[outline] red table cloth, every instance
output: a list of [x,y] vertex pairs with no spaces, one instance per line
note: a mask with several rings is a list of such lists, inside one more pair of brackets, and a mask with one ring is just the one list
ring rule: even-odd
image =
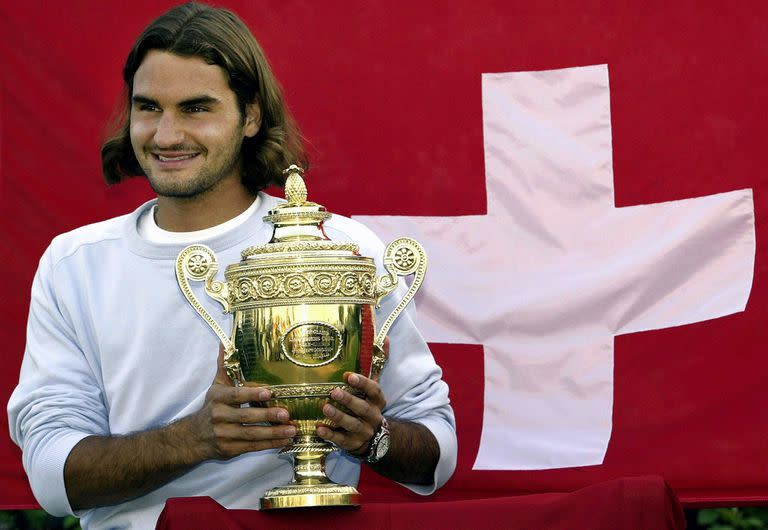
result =
[[180,498],[169,499],[158,521],[157,528],[164,530],[224,529],[229,530],[257,528],[281,529],[320,528],[366,530],[417,528],[421,530],[468,529],[472,528],[530,530],[643,530],[685,529],[685,521],[681,506],[674,492],[661,476],[648,476],[616,479],[592,485],[570,493],[553,493],[444,502],[380,503],[367,503],[359,508],[311,508],[265,512],[254,510],[228,510],[208,497]]

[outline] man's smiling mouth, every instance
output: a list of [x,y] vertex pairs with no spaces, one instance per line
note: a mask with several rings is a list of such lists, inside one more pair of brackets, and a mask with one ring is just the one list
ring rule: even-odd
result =
[[153,157],[158,160],[162,162],[175,162],[179,161],[188,160],[198,156],[198,153],[174,155],[162,155],[157,153],[153,153]]

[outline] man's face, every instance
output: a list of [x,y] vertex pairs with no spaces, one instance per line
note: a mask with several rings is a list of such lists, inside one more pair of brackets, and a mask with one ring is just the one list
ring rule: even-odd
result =
[[[159,196],[174,197],[194,197],[220,186],[241,186],[240,174],[241,168],[240,147],[245,136],[254,136],[258,130],[258,118],[251,115],[245,122],[239,110],[234,92],[229,88],[225,71],[217,65],[210,65],[198,57],[184,57],[163,51],[153,50],[148,53],[135,73],[130,116],[130,138],[137,160],[146,174],[153,189]],[[249,112],[256,110],[249,106]]]

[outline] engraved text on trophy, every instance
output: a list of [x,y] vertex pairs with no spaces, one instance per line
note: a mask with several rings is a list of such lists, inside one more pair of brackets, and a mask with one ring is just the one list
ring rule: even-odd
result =
[[324,322],[317,321],[299,323],[292,326],[281,337],[280,344],[283,354],[292,362],[300,366],[309,367],[323,366],[332,362],[339,356],[343,343],[342,335],[336,327]]

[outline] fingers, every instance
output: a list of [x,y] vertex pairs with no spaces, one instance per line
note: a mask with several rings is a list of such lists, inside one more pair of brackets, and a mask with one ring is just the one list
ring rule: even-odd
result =
[[[259,407],[243,407],[211,402],[208,407],[207,421],[208,425],[206,437],[211,456],[218,459],[228,459],[247,452],[284,447],[297,433],[296,427],[286,423],[290,418],[287,410],[276,407],[267,408]],[[230,390],[246,390],[233,388]]]
[[[250,386],[235,387],[228,376],[223,364],[225,356],[224,346],[220,346],[217,364],[217,372],[206,400],[209,405],[210,418],[219,455],[224,458],[229,458],[245,452],[268,449],[285,446],[296,433],[295,426],[285,424],[289,419],[288,410],[276,407],[240,407],[244,404],[263,402],[271,399],[271,393],[267,388]],[[343,408],[327,403],[323,408],[323,414],[337,426],[335,430],[321,424],[317,426],[317,434],[353,454],[360,455],[366,453],[373,435],[382,423],[382,410],[386,404],[386,399],[378,383],[378,371],[370,378],[350,372],[344,374],[345,383],[366,395],[363,399],[336,387],[329,396]],[[383,349],[379,351],[385,360],[389,355],[389,339],[385,338]]]
[[226,405],[220,405],[211,407],[211,421],[215,424],[221,424],[230,423],[240,425],[244,424],[267,423],[286,423],[289,419],[288,411],[282,408],[241,407],[234,407]]
[[290,419],[288,410],[278,407],[260,407],[254,406],[242,407],[241,403],[262,400],[270,396],[270,392],[264,388],[250,387],[230,387],[214,383],[209,392],[206,404],[200,413],[204,415],[207,428],[200,429],[208,434],[203,434],[211,457],[219,459],[228,459],[246,452],[257,451],[285,446],[296,433],[296,427],[287,423]]
[[[247,452],[284,447],[296,434],[296,427],[287,423],[290,419],[288,410],[278,407],[266,407],[264,402],[272,398],[272,393],[268,388],[255,386],[234,386],[224,366],[226,354],[224,346],[220,345],[218,354],[216,374],[206,396],[203,408],[195,415],[201,440],[209,458],[228,459]],[[246,404],[255,404],[263,406],[242,406]]]
[[209,389],[207,399],[209,401],[226,404],[232,406],[238,406],[248,403],[260,403],[271,399],[271,393],[269,389],[264,387],[252,386],[234,387],[234,386],[222,384],[215,382]]
[[250,405],[263,403],[272,397],[269,389],[262,387],[233,387],[214,383],[210,388],[206,400],[210,409],[211,421],[215,423],[232,423],[241,424],[269,422],[274,423],[285,423],[290,419],[288,411],[284,408],[276,407],[254,406],[242,407],[245,403]]
[[249,442],[238,441],[225,444],[221,453],[221,458],[226,459],[232,458],[248,452],[252,452],[273,449],[281,448],[290,443],[291,439],[283,439],[281,440],[275,439],[273,440],[264,440]]
[[231,424],[223,424],[214,427],[218,458],[228,459],[247,452],[258,451],[282,447],[289,443],[295,434],[295,428],[289,425],[273,426],[247,426]]
[[324,425],[318,425],[316,431],[319,436],[351,454],[358,456],[364,455],[367,451],[374,432],[371,428],[368,435],[364,432],[352,433],[345,431],[331,429]]
[[268,426],[260,425],[245,425],[226,423],[214,426],[214,433],[221,441],[236,442],[245,442],[280,441],[289,441],[296,433],[296,428],[291,425]]
[[375,428],[381,423],[381,411],[386,405],[385,397],[378,383],[359,374],[346,372],[344,377],[347,384],[362,391],[366,395],[365,400],[336,387],[330,394],[331,398],[348,409],[351,414],[345,414],[331,404],[324,406],[324,413],[338,425],[348,431],[355,432],[360,429],[356,422],[362,421]]
[[323,409],[323,414],[337,425],[337,429],[332,429],[325,425],[321,424],[316,427],[317,434],[322,438],[333,443],[351,454],[359,456],[367,452],[370,442],[376,430],[381,423],[381,415],[378,421],[367,421],[345,413],[327,403]]
[[348,409],[349,413],[345,413],[337,407],[329,403],[323,407],[323,414],[336,425],[338,429],[331,429],[324,425],[318,425],[317,432],[319,436],[356,455],[363,454],[367,451],[371,439],[382,422],[382,416],[381,411],[386,404],[385,396],[376,382],[359,374],[345,373],[345,380],[349,385],[363,391],[366,395],[366,399],[359,398],[337,387],[330,394],[331,398]]
[[[373,404],[380,410],[384,408],[386,404],[386,400],[382,390],[378,383],[371,379],[355,373],[349,372],[344,373],[344,379],[347,384],[352,387],[360,390],[366,395],[366,400],[362,400],[337,388],[332,393],[332,397],[349,408],[358,415],[365,411],[352,408],[364,406],[359,402],[367,402]],[[337,398],[334,394],[335,392],[341,399]]]

